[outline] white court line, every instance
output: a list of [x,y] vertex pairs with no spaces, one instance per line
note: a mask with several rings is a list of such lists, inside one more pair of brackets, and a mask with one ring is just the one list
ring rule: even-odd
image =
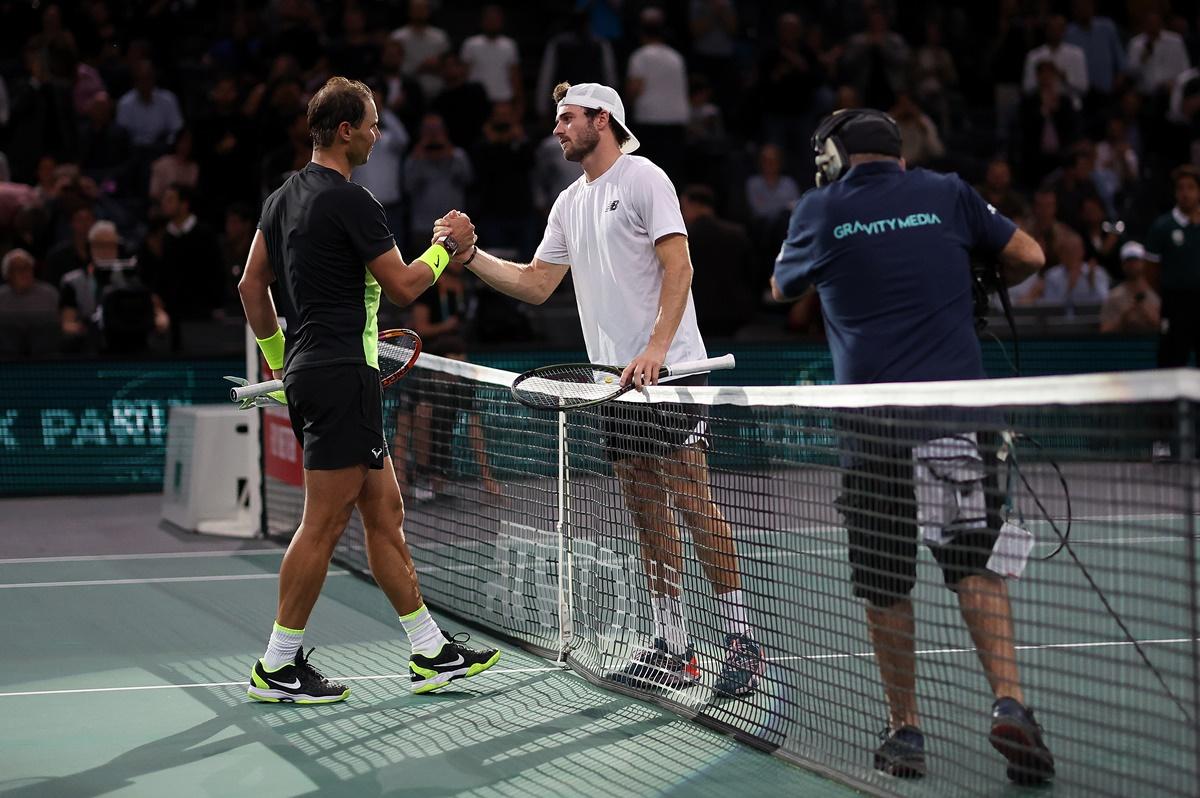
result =
[[[259,574],[192,576],[95,580],[14,583],[0,583],[0,589],[42,588],[55,587],[102,586],[193,582],[277,579],[279,574],[271,573]],[[348,571],[330,571],[327,576],[348,576]]]
[[[246,680],[237,681],[202,683],[152,685],[116,687],[0,692],[0,698],[14,697],[95,693],[126,692],[175,689],[211,688],[237,686],[243,686],[247,684]],[[403,679],[407,680],[411,678],[411,672],[401,674],[385,674],[369,676],[342,676],[328,677],[333,681],[377,681]],[[536,667],[530,668],[492,669],[481,675],[493,675],[519,673],[562,671],[563,667]]]
[[229,550],[194,552],[145,553],[84,556],[55,556],[0,559],[0,565],[79,562],[139,560],[174,559],[279,555],[286,553],[286,548],[276,548],[272,549]]
[[[1129,641],[1090,641],[1086,642],[1014,646],[1018,650],[1035,650],[1116,647],[1134,645]],[[819,660],[861,658],[875,657],[873,652],[816,655],[799,655],[780,657],[767,657],[768,661]],[[948,648],[921,650],[914,652],[918,655],[933,655],[975,653],[977,648]],[[1159,645],[1195,642],[1190,638],[1173,638],[1171,639],[1153,639],[1137,641],[1139,645]]]

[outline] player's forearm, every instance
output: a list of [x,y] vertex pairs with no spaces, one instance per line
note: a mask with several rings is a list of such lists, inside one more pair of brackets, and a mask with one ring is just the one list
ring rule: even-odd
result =
[[666,353],[674,337],[686,308],[693,271],[691,264],[685,260],[682,264],[676,264],[665,268],[662,286],[660,292],[658,312],[648,345]]
[[237,285],[247,320],[257,339],[266,339],[271,337],[279,327],[276,310],[268,285],[255,283],[244,279]]
[[532,264],[521,264],[497,258],[479,248],[471,263],[467,267],[491,287],[500,292],[512,297],[531,304],[542,304],[553,291],[556,284],[551,284],[533,268]]

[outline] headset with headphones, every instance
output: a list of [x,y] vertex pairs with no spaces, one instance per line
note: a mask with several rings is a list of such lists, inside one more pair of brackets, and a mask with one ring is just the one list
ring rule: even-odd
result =
[[[816,169],[816,186],[823,186],[835,182],[848,172],[850,151],[841,133],[851,123],[856,127],[865,123],[875,128],[874,132],[868,131],[856,132],[855,138],[861,144],[854,148],[854,152],[878,152],[889,155],[894,145],[895,155],[899,156],[900,133],[898,125],[890,115],[882,111],[866,108],[838,110],[826,117],[814,132],[812,139]],[[864,147],[860,142],[876,139],[880,142],[878,148]]]

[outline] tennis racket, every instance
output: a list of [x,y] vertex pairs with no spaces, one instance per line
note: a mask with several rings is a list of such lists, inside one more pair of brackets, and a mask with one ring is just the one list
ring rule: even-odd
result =
[[[615,366],[579,363],[542,366],[522,373],[512,384],[511,393],[518,402],[533,409],[566,411],[592,407],[612,400],[634,388],[633,383],[621,387],[620,378],[624,368]],[[658,379],[735,368],[735,359],[731,353],[724,356],[663,366],[659,371]]]
[[[382,387],[387,388],[406,375],[414,365],[422,349],[421,339],[414,331],[407,329],[393,329],[379,332],[377,355]],[[230,400],[240,403],[241,410],[259,406],[279,405],[284,404],[269,395],[283,390],[283,380],[272,380],[251,384],[243,378],[228,376],[224,378],[237,386],[230,390]]]

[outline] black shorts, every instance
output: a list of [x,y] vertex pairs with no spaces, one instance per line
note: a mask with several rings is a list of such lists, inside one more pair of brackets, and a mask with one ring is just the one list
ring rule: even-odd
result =
[[364,364],[335,364],[304,369],[286,374],[284,381],[291,425],[303,449],[303,467],[309,470],[330,470],[362,465],[381,470],[389,453],[383,429],[382,392],[378,370]]
[[[907,597],[916,582],[916,562],[919,539],[912,447],[875,443],[842,476],[842,493],[836,504],[846,523],[854,595],[880,606],[888,606]],[[987,527],[958,533],[943,545],[930,547],[948,589],[955,590],[963,577],[989,573],[987,566],[1002,523],[1003,496],[999,492],[994,434],[980,433],[978,437],[985,471],[983,484],[987,519]]]
[[[707,450],[710,443],[706,406],[696,404],[627,402],[612,401],[599,406],[600,423],[605,457],[611,462],[638,456],[661,457],[674,450],[686,446],[698,446]],[[669,386],[704,386],[708,384],[708,374],[702,374],[679,378],[663,384]]]

